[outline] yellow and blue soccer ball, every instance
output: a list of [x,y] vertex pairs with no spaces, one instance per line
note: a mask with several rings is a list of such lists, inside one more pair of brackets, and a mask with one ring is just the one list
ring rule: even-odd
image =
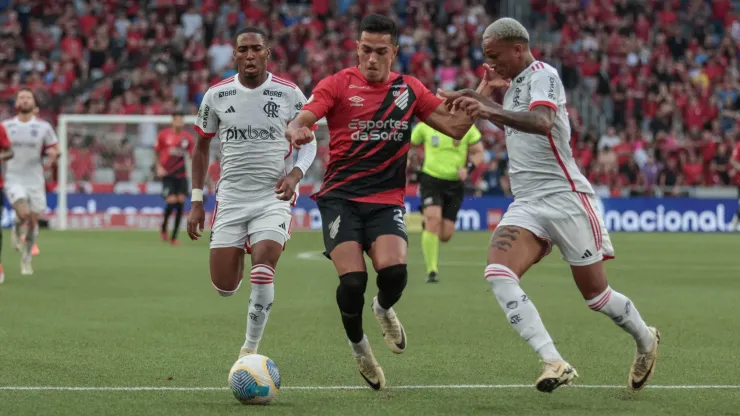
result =
[[277,366],[272,360],[265,356],[257,354],[250,354],[239,359],[232,367],[229,374],[228,381],[234,395],[237,400],[244,404],[268,404],[274,400],[280,388],[280,374]]

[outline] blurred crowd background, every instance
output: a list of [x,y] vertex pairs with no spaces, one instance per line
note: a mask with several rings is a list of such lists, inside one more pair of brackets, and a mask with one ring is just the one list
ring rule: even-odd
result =
[[[58,114],[144,114],[167,115],[178,109],[194,116],[207,87],[233,74],[231,38],[243,26],[257,26],[269,33],[273,55],[268,70],[299,85],[308,97],[319,80],[356,62],[355,41],[363,15],[374,12],[391,15],[402,27],[395,70],[416,76],[431,89],[476,88],[484,59],[480,48],[483,29],[499,16],[516,17],[530,29],[534,56],[557,67],[568,91],[573,151],[580,168],[604,196],[682,195],[740,184],[740,163],[730,157],[739,144],[740,77],[737,58],[740,39],[740,0],[315,0],[295,1],[233,0],[0,0],[0,117],[11,118],[14,94],[22,86],[31,86],[39,99],[41,117],[55,124]],[[84,190],[94,186],[134,185],[154,181],[152,149],[160,125],[75,124],[69,125],[70,178]],[[503,133],[490,123],[479,124],[486,148],[486,162],[468,180],[469,194],[509,195],[506,148]],[[319,184],[328,153],[326,129],[319,129],[320,152],[305,182]],[[412,184],[423,161],[423,151],[417,148],[410,155],[409,174]],[[211,180],[217,180],[218,145],[214,142]]]

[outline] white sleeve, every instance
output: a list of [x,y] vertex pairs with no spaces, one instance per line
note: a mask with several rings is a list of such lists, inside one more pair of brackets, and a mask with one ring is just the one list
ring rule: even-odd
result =
[[307,100],[300,88],[296,87],[294,90],[294,106],[293,110],[294,110],[293,116],[291,120],[295,118],[301,110],[304,105],[306,104]]
[[47,131],[43,138],[43,149],[45,150],[58,144],[58,140],[55,132],[51,124],[47,124]]
[[558,106],[565,103],[565,98],[562,92],[562,85],[557,75],[550,73],[545,70],[538,70],[531,75],[530,82],[530,99],[529,110],[537,106],[542,105],[549,107],[556,111]]
[[315,158],[317,151],[317,143],[315,137],[312,141],[304,145],[299,149],[295,166],[301,170],[304,176],[312,164]]
[[207,138],[211,138],[215,136],[218,130],[218,116],[216,115],[215,110],[212,106],[212,91],[210,88],[204,96],[199,109],[194,127],[197,132],[203,137]]

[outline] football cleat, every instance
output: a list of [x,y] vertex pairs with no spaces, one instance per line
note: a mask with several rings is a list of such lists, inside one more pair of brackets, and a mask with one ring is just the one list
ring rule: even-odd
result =
[[162,242],[168,242],[169,240],[168,234],[165,232],[160,232],[160,237]]
[[256,349],[246,348],[248,347],[242,347],[240,351],[239,358],[242,358],[248,355],[255,354],[257,353]]
[[568,363],[562,360],[552,360],[554,361],[545,360],[542,375],[536,380],[536,387],[538,391],[546,393],[551,393],[560,386],[570,384],[578,375],[575,369]]
[[391,351],[397,354],[403,353],[406,349],[407,339],[405,331],[396,314],[392,307],[384,313],[377,313],[375,306],[377,303],[377,296],[373,300],[372,309],[381,328],[384,339]]
[[427,277],[426,280],[427,283],[438,283],[439,281],[437,272],[430,272]]
[[379,390],[385,387],[386,383],[383,371],[376,360],[368,343],[367,351],[361,354],[353,353],[359,369],[360,374],[370,387],[374,390]]
[[1,264],[0,265],[0,283],[1,285],[4,281],[5,275],[4,276],[4,271]]
[[639,391],[648,385],[654,374],[658,356],[658,348],[660,340],[660,334],[657,328],[653,327],[649,327],[650,332],[654,335],[655,341],[653,347],[649,353],[640,353],[638,349],[635,354],[635,358],[631,367],[628,383],[628,387],[634,391]]

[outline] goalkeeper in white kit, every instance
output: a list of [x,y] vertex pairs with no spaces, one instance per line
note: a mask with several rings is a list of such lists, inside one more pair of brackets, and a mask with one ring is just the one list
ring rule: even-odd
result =
[[15,212],[15,227],[12,235],[15,248],[22,253],[20,269],[22,275],[33,275],[31,261],[38,234],[38,218],[47,208],[44,172],[44,159],[46,155],[46,166],[52,166],[58,157],[57,138],[53,128],[49,123],[35,116],[36,102],[33,92],[29,89],[23,87],[16,95],[15,107],[17,111],[16,117],[2,122],[12,146],[14,157],[7,162],[5,177],[7,197]]

